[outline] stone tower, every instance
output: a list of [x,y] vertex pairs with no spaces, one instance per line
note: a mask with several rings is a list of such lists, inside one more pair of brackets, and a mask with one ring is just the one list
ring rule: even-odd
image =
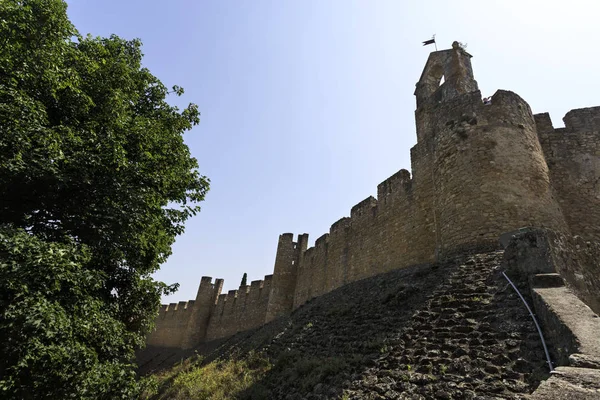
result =
[[282,315],[290,314],[293,306],[295,289],[297,280],[297,269],[308,244],[308,234],[299,235],[298,242],[293,242],[293,233],[285,233],[280,235],[275,260],[273,276],[273,281],[266,313],[265,322],[268,322]]
[[495,246],[499,232],[507,232],[524,226],[547,227],[565,231],[566,225],[550,184],[549,172],[538,137],[535,123],[530,106],[514,92],[498,90],[489,105],[484,105],[471,65],[471,56],[455,41],[451,49],[431,53],[416,88],[417,108],[415,114],[419,153],[429,167],[431,174],[430,183],[433,187],[431,205],[434,215],[436,247],[439,254],[453,253],[468,247],[488,244]]

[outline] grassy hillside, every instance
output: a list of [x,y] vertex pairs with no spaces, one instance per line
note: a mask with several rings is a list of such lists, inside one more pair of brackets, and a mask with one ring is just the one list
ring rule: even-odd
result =
[[157,392],[147,398],[160,399],[432,399],[520,398],[533,391],[540,381],[548,376],[542,347],[533,324],[525,308],[500,273],[502,252],[478,254],[436,265],[422,265],[396,271],[350,284],[305,304],[289,317],[280,319],[254,331],[242,333],[222,342],[209,344],[195,350],[197,354],[170,368],[164,368],[174,360],[191,354],[148,349],[154,352],[154,359],[146,358],[142,370],[163,370],[154,374],[158,384]]

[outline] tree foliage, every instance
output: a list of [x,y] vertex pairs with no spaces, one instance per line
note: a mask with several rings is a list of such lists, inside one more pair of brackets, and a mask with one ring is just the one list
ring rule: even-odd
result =
[[[58,398],[63,399],[98,398],[99,393],[106,398],[130,398],[135,396],[137,388],[134,382],[135,372],[123,359],[123,354],[128,352],[130,337],[126,334],[123,323],[113,317],[111,307],[104,302],[101,295],[104,277],[102,272],[84,268],[91,258],[88,250],[72,241],[63,243],[45,242],[24,231],[3,227],[0,231],[0,247],[2,280],[0,280],[0,299],[2,306],[3,320],[0,324],[0,350],[2,355],[0,362],[2,398],[26,399],[41,398]],[[111,358],[116,362],[107,362]]]
[[244,273],[242,278],[240,286],[248,285],[247,284],[247,273]]
[[150,278],[170,254],[175,237],[183,232],[185,220],[197,212],[209,186],[209,180],[197,172],[197,165],[181,135],[199,122],[199,113],[194,103],[181,110],[167,103],[168,94],[182,95],[183,89],[175,85],[171,92],[142,65],[141,41],[117,38],[82,37],[69,21],[63,0],[0,0],[0,252],[0,332],[7,340],[0,348],[0,392],[10,398],[58,398],[129,398],[136,389],[131,363],[134,349],[142,345],[156,315],[161,295],[176,289]]

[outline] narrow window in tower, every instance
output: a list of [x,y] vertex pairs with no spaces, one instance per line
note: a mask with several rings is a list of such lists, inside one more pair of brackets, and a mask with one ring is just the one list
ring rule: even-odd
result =
[[440,86],[445,82],[445,78],[443,74],[440,80],[439,86]]

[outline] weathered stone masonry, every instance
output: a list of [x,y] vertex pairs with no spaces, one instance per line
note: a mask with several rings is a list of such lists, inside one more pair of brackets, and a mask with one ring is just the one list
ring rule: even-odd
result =
[[544,228],[593,240],[600,238],[600,106],[570,111],[564,118],[565,128],[554,129],[548,114],[532,115],[529,105],[514,92],[499,90],[492,96],[492,105],[484,105],[471,68],[471,56],[454,43],[453,48],[431,53],[415,91],[418,106],[415,112],[417,143],[411,150],[411,172],[402,169],[377,186],[377,198],[369,197],[353,207],[349,216],[339,220],[308,249],[308,234],[300,235],[295,243],[291,233],[280,235],[273,275],[221,295],[223,281],[203,276],[196,300],[161,307],[155,330],[148,338],[148,345],[187,348],[259,326],[293,310],[309,300],[351,282],[410,265],[434,261],[473,247],[487,246],[496,247],[499,234],[525,226]]

